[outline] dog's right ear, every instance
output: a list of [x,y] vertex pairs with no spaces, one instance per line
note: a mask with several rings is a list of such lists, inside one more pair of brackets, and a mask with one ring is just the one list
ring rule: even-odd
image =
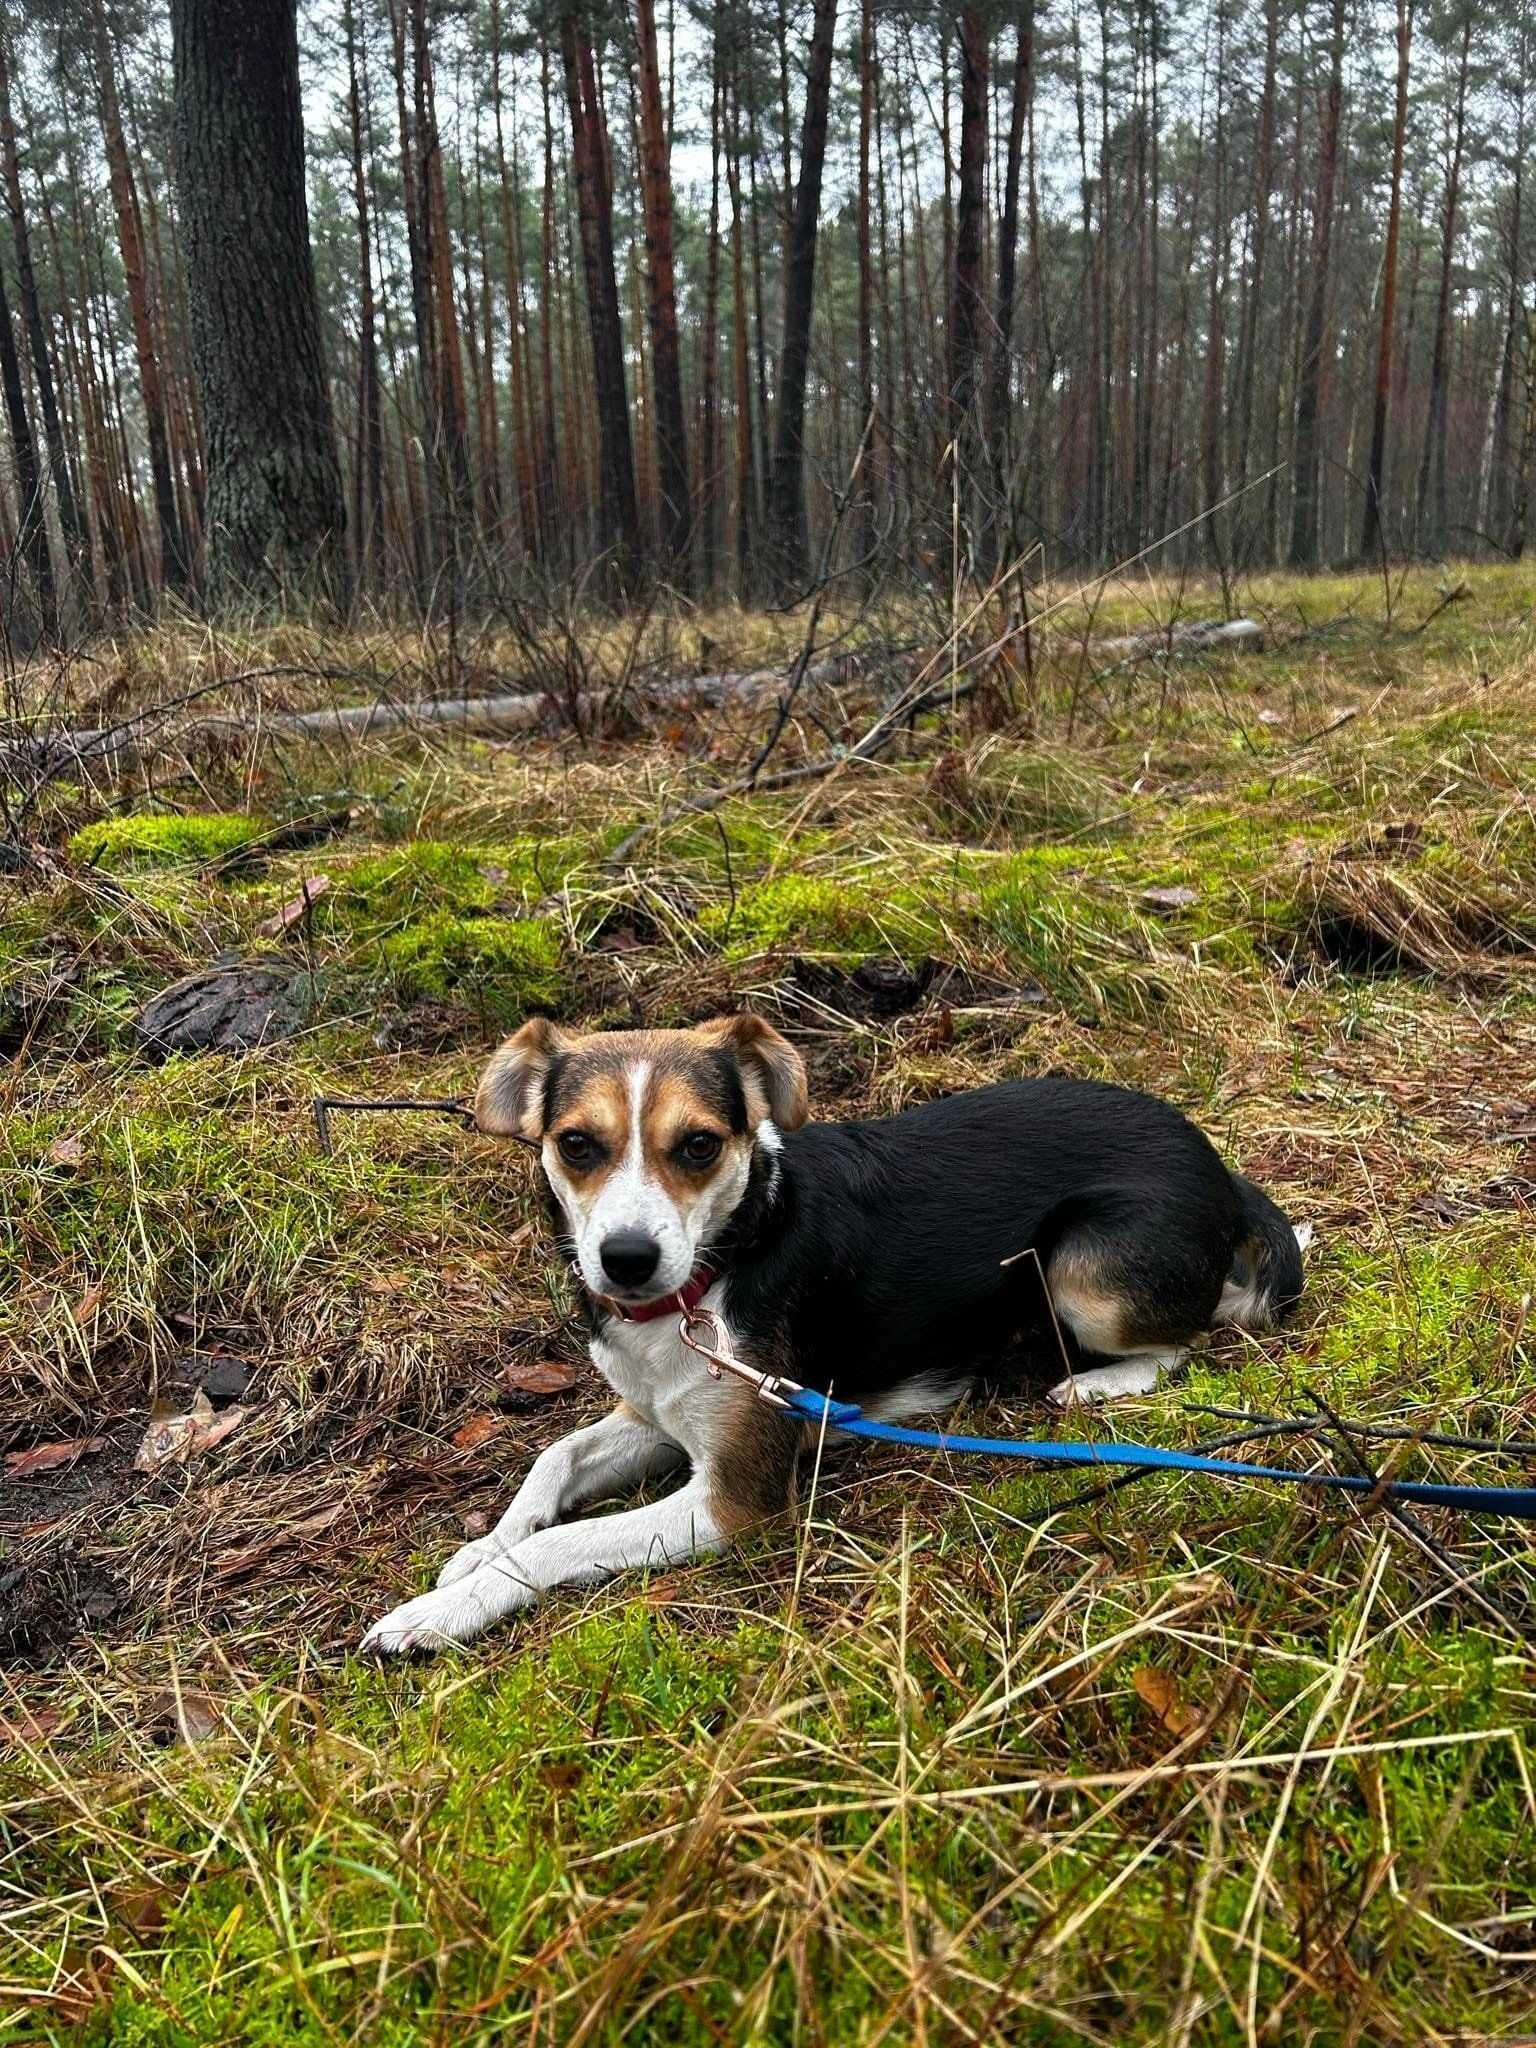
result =
[[564,1049],[565,1037],[547,1018],[534,1017],[501,1044],[489,1062],[478,1085],[474,1101],[475,1122],[480,1132],[537,1146],[542,1138],[542,1108],[544,1085],[553,1059]]

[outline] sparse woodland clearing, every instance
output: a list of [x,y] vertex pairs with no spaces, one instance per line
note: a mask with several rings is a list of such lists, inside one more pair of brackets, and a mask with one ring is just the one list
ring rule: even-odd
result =
[[[966,700],[919,717],[874,759],[699,812],[670,813],[749,768],[766,726],[761,705],[646,708],[645,678],[790,665],[799,618],[662,615],[577,636],[602,729],[497,742],[410,731],[316,745],[252,738],[145,765],[132,783],[11,788],[0,889],[0,1733],[0,2039],[177,2042],[1452,2042],[1536,2032],[1536,1571],[1527,1527],[1423,1511],[1408,1524],[1339,1499],[1162,1477],[1104,1491],[1063,1475],[830,1448],[798,1515],[721,1562],[564,1598],[458,1658],[381,1670],[352,1657],[361,1630],[501,1506],[534,1450],[601,1406],[521,1157],[429,1114],[338,1118],[331,1157],[316,1148],[312,1096],[457,1097],[500,1032],[532,1005],[584,1022],[686,1022],[737,1002],[762,1006],[806,1051],[819,1115],[874,1113],[1005,1075],[1067,1070],[1164,1092],[1318,1234],[1302,1315],[1281,1339],[1222,1338],[1158,1394],[1060,1428],[1190,1446],[1241,1432],[1212,1408],[1315,1420],[1262,1454],[1323,1465],[1348,1456],[1310,1395],[1355,1421],[1529,1443],[1536,1430],[1536,571],[1470,568],[1453,603],[1429,574],[1350,577],[1245,583],[1233,603],[1266,627],[1265,651],[1130,661],[1094,645],[1222,611],[1217,591],[1136,582],[1053,611],[1023,662],[965,664]],[[12,680],[12,709],[97,728],[255,672],[235,693],[248,712],[509,689],[529,680],[527,646],[290,628],[221,639],[171,626]],[[301,1028],[245,1056],[145,1057],[133,1021],[147,998],[227,952],[285,963]],[[882,707],[878,677],[856,664],[795,702],[774,769],[854,744]],[[132,1465],[157,1401],[181,1412],[217,1365],[243,1413],[217,1443],[148,1474]],[[1404,1472],[1497,1483],[1532,1460],[1375,1439],[1359,1454]],[[932,618],[863,620],[838,652],[931,649]],[[1057,1425],[1023,1399],[987,1421],[1029,1435]]]

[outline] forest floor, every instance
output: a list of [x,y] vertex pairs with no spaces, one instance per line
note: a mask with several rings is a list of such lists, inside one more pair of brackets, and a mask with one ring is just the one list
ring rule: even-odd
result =
[[[881,1112],[1001,1076],[1065,1070],[1164,1092],[1318,1236],[1300,1316],[1274,1340],[1222,1335],[1156,1394],[1068,1424],[1026,1398],[987,1412],[988,1427],[1193,1445],[1240,1432],[1228,1409],[1306,1419],[1307,1431],[1250,1448],[1304,1465],[1349,1461],[1313,1394],[1349,1419],[1525,1442],[1523,1460],[1399,1441],[1361,1444],[1378,1467],[1485,1482],[1530,1475],[1536,1412],[1536,570],[1469,570],[1448,606],[1435,577],[1266,579],[1234,593],[1271,631],[1267,651],[1158,664],[1091,657],[1092,641],[1165,618],[1175,595],[1155,582],[1058,610],[1009,712],[999,684],[918,728],[880,762],[664,824],[607,867],[625,834],[751,757],[747,717],[677,712],[649,739],[251,748],[116,794],[51,785],[31,822],[44,862],[0,885],[0,2039],[164,2043],[1508,2041],[1536,2034],[1536,1562],[1525,1526],[1426,1510],[1402,1519],[1315,1491],[1161,1476],[1089,1496],[1075,1476],[885,1450],[829,1455],[797,1517],[716,1562],[563,1597],[464,1653],[398,1668],[358,1660],[360,1634],[500,1509],[534,1450],[604,1405],[542,1235],[527,1159],[431,1114],[337,1117],[332,1155],[317,1148],[312,1096],[461,1096],[499,1032],[534,1004],[583,1022],[683,1022],[750,1001],[805,1050],[820,1116]],[[144,998],[229,950],[287,963],[303,1028],[247,1056],[145,1058],[132,1030]],[[295,628],[229,648],[174,630],[98,649],[67,686],[116,715],[217,665],[316,664],[323,642]],[[702,669],[792,653],[801,622],[720,617],[663,636]],[[809,697],[780,758],[809,756],[861,724],[835,692]],[[138,1471],[135,1452],[207,1384],[217,1398],[181,1457]],[[308,846],[273,843],[274,828],[325,813]]]

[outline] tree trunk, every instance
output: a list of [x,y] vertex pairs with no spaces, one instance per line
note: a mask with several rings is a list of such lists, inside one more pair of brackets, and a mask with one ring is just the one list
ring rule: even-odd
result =
[[599,543],[604,551],[615,550],[618,583],[627,587],[637,574],[642,553],[626,392],[623,331],[614,265],[612,234],[612,199],[606,163],[606,131],[598,98],[592,47],[586,29],[569,10],[561,18],[561,42],[571,123],[579,225],[585,274],[599,436]]
[[383,566],[382,483],[383,461],[382,420],[367,182],[364,167],[362,110],[359,89],[353,0],[345,0],[344,21],[348,69],[348,104],[354,204],[357,219],[360,273],[359,353],[357,413],[357,438],[353,498],[353,542],[358,583],[371,587],[380,581]]
[[163,587],[177,592],[186,588],[190,569],[178,516],[166,428],[164,395],[148,299],[142,219],[123,127],[117,88],[115,61],[102,0],[93,0],[94,55],[101,121],[118,228],[119,247],[128,294],[160,540],[160,576]]
[[1436,553],[1446,550],[1449,539],[1447,493],[1448,427],[1448,393],[1452,284],[1464,143],[1470,50],[1474,13],[1469,5],[1464,20],[1451,142],[1442,215],[1441,268],[1432,356],[1427,423],[1416,496],[1415,535],[1418,545]]
[[279,589],[292,577],[332,595],[342,587],[344,511],[322,347],[304,180],[304,142],[299,84],[296,0],[172,0],[177,170],[186,235],[192,354],[208,433],[208,565],[210,589],[222,599]]
[[1027,0],[1017,27],[1015,65],[998,245],[996,303],[986,407],[988,442],[991,456],[993,501],[988,566],[997,561],[1001,536],[1012,529],[1008,500],[1011,488],[1010,393],[1019,217],[1019,196],[1026,118],[1033,91],[1033,3]]
[[1392,355],[1396,310],[1398,251],[1400,233],[1402,176],[1408,106],[1413,0],[1397,0],[1397,65],[1389,206],[1383,262],[1382,304],[1374,390],[1372,432],[1360,546],[1362,558],[1369,558],[1381,544],[1386,451],[1392,381]]
[[[985,174],[989,51],[986,26],[978,9],[966,8],[960,15],[961,81],[961,129],[948,373],[948,392],[952,461],[956,464],[962,500],[975,505],[980,498],[982,446],[978,429],[980,344],[983,319],[982,232],[986,206]],[[966,524],[974,546],[977,522],[969,517]]]
[[31,244],[21,183],[18,141],[14,120],[4,34],[0,34],[0,163],[3,167],[7,205],[12,225],[17,279],[41,412],[49,462],[67,556],[72,565],[80,556],[82,537],[56,395],[48,343],[31,254]]
[[27,409],[22,372],[3,276],[0,270],[0,380],[14,448],[19,506],[18,545],[32,572],[44,633],[51,637],[56,629],[55,589],[44,514],[43,489],[31,423]]
[[780,363],[779,402],[767,511],[775,557],[774,570],[785,590],[803,580],[807,561],[804,490],[804,410],[809,364],[818,223],[825,151],[837,0],[815,0],[798,180],[786,280],[785,327]]
[[662,100],[654,0],[635,0],[639,87],[641,177],[655,408],[657,473],[660,498],[662,547],[668,576],[685,591],[689,586],[689,558],[692,523],[687,443],[683,403],[674,270],[673,204],[667,126]]
[[[857,236],[858,286],[856,350],[861,433],[874,412],[874,255],[871,230],[871,154],[876,60],[874,0],[862,0],[859,36],[859,115],[858,119]],[[875,544],[875,508],[867,466],[864,486],[859,493],[859,555],[868,557]]]
[[1318,424],[1329,283],[1332,227],[1342,96],[1342,67],[1347,0],[1333,0],[1328,83],[1319,142],[1319,175],[1313,229],[1312,272],[1298,388],[1290,560],[1292,567],[1314,567],[1318,559]]

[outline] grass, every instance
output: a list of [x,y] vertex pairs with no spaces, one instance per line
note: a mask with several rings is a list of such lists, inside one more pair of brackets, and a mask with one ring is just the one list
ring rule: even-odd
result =
[[[1351,1417],[1514,1439],[1534,1436],[1536,574],[1468,570],[1469,595],[1431,620],[1436,580],[1359,578],[1261,579],[1238,599],[1272,628],[1268,652],[1149,671],[1085,659],[1085,640],[1217,610],[1217,593],[1152,580],[1061,602],[1013,709],[916,732],[879,764],[663,825],[616,870],[603,859],[631,829],[749,758],[753,722],[682,721],[664,740],[580,748],[407,742],[219,761],[145,796],[53,789],[36,818],[47,869],[0,901],[0,1447],[98,1440],[69,1470],[7,1481],[0,1505],[0,2040],[111,2043],[737,2042],[1467,2042],[1536,2032],[1533,1554],[1522,1525],[1424,1512],[1414,1526],[1292,1490],[1155,1479],[1082,1501],[1071,1475],[831,1450],[792,1520],[709,1565],[564,1597],[465,1656],[398,1671],[359,1666],[351,1645],[503,1499],[533,1451],[602,1405],[589,1371],[569,1398],[508,1410],[506,1367],[580,1352],[523,1157],[430,1116],[339,1120],[331,1159],[314,1148],[312,1094],[458,1095],[502,1027],[533,1005],[585,1022],[677,1022],[751,999],[803,1045],[822,1115],[873,1113],[1012,1073],[1087,1072],[1169,1094],[1320,1236],[1301,1317],[1283,1339],[1216,1341],[1182,1380],[1077,1428],[1187,1446],[1234,1430],[1211,1406],[1301,1415],[1314,1391]],[[307,1030],[245,1059],[140,1062],[129,1029],[139,999],[226,948],[289,954],[317,996]],[[429,677],[442,650],[379,632],[336,647],[295,628],[216,649],[172,627],[102,654],[128,702],[202,685],[212,662]],[[188,1351],[233,1353],[252,1370],[241,1427],[201,1458],[150,1477],[129,1469],[152,1400],[177,1394]],[[784,657],[797,623],[723,616],[649,626],[645,662],[688,661],[702,629],[725,667]],[[910,1012],[868,1019],[846,977],[869,954],[948,968]],[[1407,1471],[1491,1481],[1517,1468],[1473,1453],[1378,1445]],[[326,811],[351,821],[318,845],[263,847],[270,825]],[[262,931],[316,874],[330,885],[305,919]],[[1045,1414],[1023,1393],[988,1425],[1039,1434]],[[1341,1455],[1325,1430],[1274,1455],[1327,1462]],[[506,657],[489,635],[466,656],[489,687]],[[587,650],[596,670],[629,657],[611,632]]]

